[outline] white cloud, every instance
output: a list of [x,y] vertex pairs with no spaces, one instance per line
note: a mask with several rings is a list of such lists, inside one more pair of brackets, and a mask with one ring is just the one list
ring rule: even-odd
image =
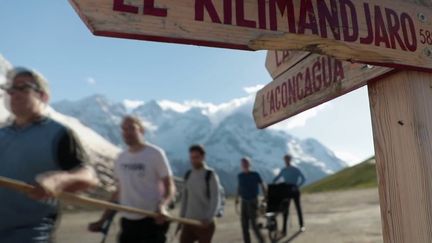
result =
[[246,93],[249,94],[254,94],[256,93],[263,88],[264,88],[265,85],[260,84],[258,85],[246,87],[243,88]]
[[225,103],[220,103],[222,104],[210,106],[208,110],[204,113],[209,116],[210,120],[215,124],[217,124],[224,120],[227,117],[231,115],[236,112],[241,112],[246,113],[251,115],[252,113],[252,107],[254,99],[254,98],[251,94],[250,96],[234,99]]
[[301,113],[284,121],[278,123],[270,127],[272,129],[279,130],[283,130],[289,132],[289,130],[306,126],[307,122],[311,119],[315,118],[319,113],[324,111],[328,109],[328,108],[332,106],[332,105],[331,101],[326,103],[308,110]]
[[189,111],[190,109],[197,108],[201,109],[203,114],[209,117],[213,124],[218,124],[227,117],[235,112],[239,111],[243,111],[249,114],[253,113],[252,112],[252,106],[254,98],[253,94],[245,97],[234,99],[224,103],[216,104],[211,103],[207,102],[203,102],[198,100],[191,100],[180,103],[166,100],[158,101],[158,103],[162,109],[167,110],[172,110],[177,112],[182,113]]
[[144,104],[144,102],[139,100],[127,100],[127,99],[123,101],[123,105],[124,105],[126,109],[130,111],[135,109]]
[[191,109],[191,106],[187,105],[188,104],[183,104],[167,100],[161,100],[163,101],[158,101],[159,107],[160,105],[163,110],[172,110],[177,112],[182,113],[186,112]]
[[141,121],[146,130],[153,132],[157,131],[158,129],[158,127],[149,121],[141,119]]
[[92,77],[88,77],[86,80],[86,82],[90,85],[95,85],[96,84],[96,80]]

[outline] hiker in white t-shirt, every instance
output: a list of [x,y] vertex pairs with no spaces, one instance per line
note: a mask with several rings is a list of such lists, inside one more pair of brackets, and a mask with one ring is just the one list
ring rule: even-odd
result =
[[[175,192],[175,188],[172,176],[172,172],[164,151],[156,146],[143,141],[144,128],[139,119],[129,116],[124,118],[122,125],[122,129],[124,142],[128,145],[128,149],[120,154],[115,164],[114,173],[118,183],[117,191],[113,196],[113,200],[117,201],[122,205],[157,212],[161,215],[157,218],[150,218],[130,213],[121,213],[121,232],[118,239],[118,243],[142,243],[146,242],[157,243],[164,243],[166,240],[166,234],[169,227],[169,223],[165,221],[166,207],[169,203]],[[99,231],[111,213],[112,212],[106,211],[100,220],[89,225],[89,230],[94,231]]]

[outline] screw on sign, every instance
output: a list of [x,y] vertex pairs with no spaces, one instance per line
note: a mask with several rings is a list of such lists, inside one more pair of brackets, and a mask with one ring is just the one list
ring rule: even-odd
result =
[[400,67],[421,70],[432,70],[432,59],[425,50],[431,47],[430,34],[432,30],[432,2],[408,0],[256,0],[179,0],[69,0],[93,33],[97,35],[137,39],[249,50],[303,50],[336,57],[340,59],[391,67]]

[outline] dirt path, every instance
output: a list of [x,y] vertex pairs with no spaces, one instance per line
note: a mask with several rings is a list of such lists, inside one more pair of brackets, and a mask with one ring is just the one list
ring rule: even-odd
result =
[[[369,243],[382,242],[378,193],[376,189],[365,190],[327,193],[306,195],[302,198],[307,229],[308,230],[291,242],[295,243],[346,243],[350,242],[361,243]],[[85,229],[88,222],[95,220],[99,217],[100,212],[84,212],[80,213],[68,214],[63,215],[62,223],[57,235],[58,243],[96,243],[100,242],[101,236],[97,234],[90,234]],[[227,208],[227,215],[219,221],[217,232],[214,243],[231,243],[242,242],[240,225],[235,211],[233,202],[229,201]],[[116,219],[116,224],[113,225],[110,237],[107,243],[115,243],[115,235],[119,229]],[[296,213],[290,220],[291,234],[298,229]],[[292,212],[296,212],[292,208]]]

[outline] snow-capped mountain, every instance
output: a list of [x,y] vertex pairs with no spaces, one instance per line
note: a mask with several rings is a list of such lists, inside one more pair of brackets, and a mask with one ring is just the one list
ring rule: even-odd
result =
[[[54,110],[50,107],[47,107],[46,114],[53,119],[65,125],[75,132],[77,135],[90,158],[91,163],[96,169],[100,178],[103,188],[109,190],[113,183],[112,174],[113,162],[120,150],[120,149],[101,136],[90,128],[85,126],[78,120],[72,117],[64,115]],[[10,116],[9,112],[5,107],[5,100],[7,96],[4,93],[0,93],[0,126],[7,124]],[[4,84],[6,73],[12,66],[4,57],[0,55],[0,84]]]
[[[119,104],[114,104],[110,102],[105,98],[101,96],[91,96],[78,102],[74,102],[64,101],[55,104],[55,107],[62,107],[62,109],[60,110],[67,111],[66,115],[77,118],[84,124],[92,124],[92,129],[99,134],[110,141],[117,145],[120,145],[121,137],[120,132],[119,134],[117,126],[121,121],[121,117],[126,113],[126,109],[123,105]],[[93,114],[86,117],[81,116],[81,114]],[[115,129],[105,129],[108,127],[117,128]]]
[[308,179],[308,182],[312,182],[346,167],[346,163],[335,156],[333,152],[314,139],[301,140],[281,131],[256,129],[251,115],[253,96],[234,100],[225,104],[220,105],[208,104],[200,102],[186,102],[182,104],[170,101],[133,102],[134,106],[128,106],[131,102],[115,103],[103,96],[96,95],[76,102],[68,101],[59,102],[52,105],[56,110],[64,114],[75,117],[87,126],[92,128],[113,143],[121,146],[122,142],[119,129],[119,123],[123,115],[131,113],[141,118],[144,122],[147,128],[146,136],[148,140],[164,148],[173,166],[174,172],[180,176],[189,168],[188,159],[188,147],[192,144],[203,144],[207,150],[207,160],[210,166],[217,169],[228,192],[234,192],[236,184],[236,175],[239,171],[239,162],[242,157],[247,156],[252,158],[256,170],[260,171],[265,179],[270,182],[278,168],[283,167],[283,157],[287,152],[293,155],[295,164],[302,169]]
[[[13,66],[1,55],[0,56],[0,85],[4,84],[6,80],[5,79],[7,71]],[[0,114],[0,123],[1,125],[2,121],[5,121],[9,114],[6,109],[4,105],[4,94],[3,90],[0,90]]]
[[[188,149],[191,144],[201,143],[206,147],[208,155],[207,160],[210,166],[216,168],[224,185],[229,193],[233,193],[236,186],[236,175],[239,171],[239,160],[245,156],[251,157],[255,169],[261,172],[266,181],[270,182],[278,168],[283,167],[283,157],[287,152],[294,156],[294,164],[301,168],[310,182],[314,181],[345,167],[346,163],[335,156],[333,152],[314,139],[301,140],[284,132],[272,130],[256,130],[251,114],[253,101],[253,95],[237,99],[218,105],[196,101],[178,103],[166,100],[145,102],[137,101],[113,102],[103,96],[95,95],[78,101],[64,101],[53,104],[47,111],[50,116],[69,127],[77,134],[91,158],[93,164],[96,168],[106,189],[112,182],[112,169],[113,161],[122,143],[119,125],[123,116],[130,113],[137,115],[143,120],[147,130],[146,135],[147,139],[165,149],[172,164],[175,174],[181,176],[189,168],[188,157]],[[5,94],[0,93],[0,124],[4,123],[9,115],[4,105]],[[4,75],[11,66],[0,54],[0,84],[4,82]]]

